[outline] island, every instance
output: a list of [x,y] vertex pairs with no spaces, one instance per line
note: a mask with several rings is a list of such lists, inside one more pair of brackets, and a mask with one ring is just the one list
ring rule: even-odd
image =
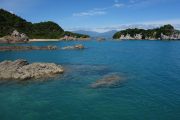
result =
[[113,39],[130,40],[180,40],[180,31],[175,29],[172,25],[168,24],[163,26],[162,26],[158,28],[150,29],[144,30],[146,29],[137,29],[139,28],[129,29],[123,30],[118,32],[113,35]]
[[32,41],[35,41],[37,39],[45,39],[52,40],[50,39],[65,40],[86,40],[91,37],[90,36],[82,34],[75,33],[67,31],[63,31],[65,30],[62,28],[56,23],[52,21],[49,21],[37,23],[33,23],[29,22],[22,18],[14,14],[3,9],[0,9],[0,43],[12,43],[23,42],[27,42],[32,39]]

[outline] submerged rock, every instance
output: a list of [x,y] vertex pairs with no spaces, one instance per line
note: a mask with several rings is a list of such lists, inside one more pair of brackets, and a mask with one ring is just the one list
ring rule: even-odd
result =
[[109,75],[102,78],[103,79],[97,80],[94,84],[93,82],[90,86],[91,88],[95,88],[108,87],[111,87],[120,83],[121,81],[122,83],[123,78],[119,77],[121,76],[115,75]]
[[62,73],[64,72],[64,68],[63,70],[62,66],[54,64],[55,63],[37,63],[29,64],[28,61],[20,59],[19,59],[15,61],[4,61],[0,63],[0,79],[10,79],[25,80],[33,78],[36,78],[49,77],[53,75]]
[[106,39],[107,38],[100,37],[95,39],[98,41],[105,41]]
[[85,47],[81,44],[77,44],[79,45],[69,46],[63,47],[60,49],[64,50],[68,50],[79,49],[84,49]]

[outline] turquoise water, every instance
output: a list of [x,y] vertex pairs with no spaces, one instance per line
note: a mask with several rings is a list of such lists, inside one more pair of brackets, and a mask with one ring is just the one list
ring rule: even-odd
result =
[[[28,51],[0,52],[0,61],[7,60],[5,59],[14,60],[21,58],[26,59],[31,62],[53,62],[58,64],[62,64],[65,68],[65,74],[44,80],[33,81],[35,80],[21,82],[13,81],[0,81],[0,120],[179,120],[180,118],[180,41],[109,41],[103,42],[90,41],[86,42],[47,42],[31,43],[31,45],[50,45],[64,46],[77,44],[81,43],[88,48],[82,51],[74,50],[37,51]],[[89,87],[93,82],[109,74],[117,74],[124,77],[126,81],[117,86],[106,88],[93,89]]]

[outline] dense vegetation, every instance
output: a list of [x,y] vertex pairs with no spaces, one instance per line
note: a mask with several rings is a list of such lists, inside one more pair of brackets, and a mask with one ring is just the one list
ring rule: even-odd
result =
[[76,36],[76,38],[89,38],[89,35],[80,34],[67,31],[66,32],[65,30],[64,35],[71,36]]
[[175,30],[173,26],[169,24],[167,25],[165,25],[159,28],[145,30],[143,29],[134,28],[136,29],[128,29],[120,31],[114,34],[113,38],[116,39],[120,38],[122,34],[123,35],[127,36],[125,35],[129,34],[132,38],[133,37],[137,34],[141,34],[142,35],[142,39],[150,38],[161,39],[161,34],[168,36],[172,35],[176,33],[179,33],[179,31]]
[[49,21],[47,22],[42,22],[33,24],[33,30],[31,34],[31,37],[34,38],[43,38],[41,37],[46,38],[53,38],[51,39],[55,38],[59,38],[63,36],[64,32],[64,30],[57,24],[53,22]]
[[69,35],[73,37],[82,38],[86,38],[90,36],[86,35],[85,35],[68,32],[67,31],[65,32],[59,25],[55,23],[50,21],[46,22],[34,23],[28,22],[20,17],[5,10],[1,9],[0,10],[0,37],[2,37],[12,33],[12,31],[16,29],[17,30],[22,33],[24,33],[31,38],[37,38],[41,39],[45,38],[52,39],[57,39],[63,37],[65,35]]

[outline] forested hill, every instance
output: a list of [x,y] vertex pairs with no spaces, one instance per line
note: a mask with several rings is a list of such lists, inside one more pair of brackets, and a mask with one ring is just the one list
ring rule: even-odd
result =
[[114,34],[113,38],[116,39],[163,39],[161,40],[166,39],[180,39],[180,31],[176,30],[175,29],[172,25],[168,24],[163,26],[162,26],[158,28],[145,30],[146,29],[140,29],[136,28],[132,29],[128,29],[120,31]]
[[[26,20],[18,16],[7,11],[3,9],[0,9],[0,37],[2,37],[10,34],[14,31],[12,30],[17,30],[22,33],[25,33],[29,38],[44,39],[58,39],[64,36],[67,32],[66,32],[57,24],[51,21],[36,23],[27,22]],[[86,35],[78,34],[69,32],[69,35],[73,36],[71,37],[83,38],[87,38],[90,36]]]

